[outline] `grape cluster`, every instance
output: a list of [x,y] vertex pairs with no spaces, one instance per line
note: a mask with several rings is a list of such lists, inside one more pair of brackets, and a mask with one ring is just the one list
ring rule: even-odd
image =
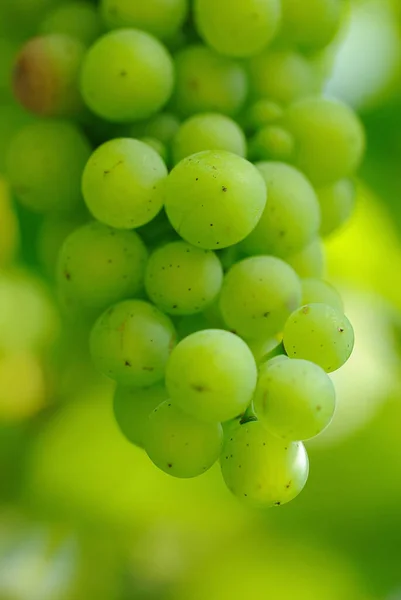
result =
[[35,37],[22,44],[13,67],[14,98],[36,117],[16,129],[7,151],[7,176],[16,199],[26,208],[43,215],[43,254],[50,247],[50,266],[56,262],[55,285],[67,328],[75,321],[90,326],[90,354],[98,372],[115,381],[114,416],[123,434],[132,443],[145,449],[152,463],[170,475],[185,478],[199,476],[219,460],[225,484],[241,500],[263,507],[282,505],[297,496],[307,482],[309,463],[303,442],[319,434],[329,425],[335,410],[335,391],[329,374],[345,364],[354,346],[353,330],[337,291],[324,280],[323,238],[340,228],[351,216],[355,197],[354,177],[363,156],[365,142],[362,124],[350,107],[321,93],[329,69],[324,50],[333,43],[343,21],[342,0],[145,0],[100,0],[98,5],[81,2],[60,2],[42,17]]

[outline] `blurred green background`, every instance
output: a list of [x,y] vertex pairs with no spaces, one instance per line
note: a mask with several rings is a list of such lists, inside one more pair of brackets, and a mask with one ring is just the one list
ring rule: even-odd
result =
[[[0,600],[266,600],[401,600],[401,86],[401,2],[394,0],[355,0],[341,35],[327,53],[333,69],[326,91],[347,101],[358,110],[367,128],[368,152],[360,177],[357,210],[347,227],[327,241],[328,277],[343,294],[347,313],[356,328],[356,349],[350,361],[335,378],[340,403],[332,426],[308,446],[311,466],[310,479],[303,493],[293,503],[267,511],[252,510],[239,504],[225,488],[216,466],[198,480],[176,480],[155,469],[141,450],[129,445],[117,430],[111,411],[112,386],[99,378],[89,366],[84,332],[72,328],[61,334],[55,303],[43,272],[36,277],[21,267],[0,272],[0,330],[5,341],[0,353]],[[36,264],[40,256],[52,256],[52,236],[46,235],[46,247],[36,245],[37,220],[18,209],[24,260]],[[6,180],[0,179],[0,252],[17,221],[9,207]],[[5,99],[7,64],[18,41],[0,36],[0,92]],[[10,121],[5,108],[0,116],[0,147],[7,143]],[[16,0],[27,11],[35,2]],[[75,224],[63,223],[66,231]],[[29,17],[20,27],[30,26]]]

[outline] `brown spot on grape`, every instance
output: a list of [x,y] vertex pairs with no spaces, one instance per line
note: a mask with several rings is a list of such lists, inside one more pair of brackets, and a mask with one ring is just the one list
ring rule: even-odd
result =
[[148,372],[153,372],[154,370],[154,368],[153,367],[145,366],[141,369]]
[[168,468],[172,468],[173,464],[172,466],[172,463],[168,463],[167,467],[168,465]]
[[302,313],[304,314],[308,314],[310,311],[310,307],[308,306],[304,306],[302,309]]
[[340,328],[337,330],[341,333],[345,332],[344,331],[344,328]]
[[192,384],[191,386],[193,390],[194,390],[201,393],[207,391],[208,389],[207,387],[202,384]]
[[225,192],[227,191],[227,187],[226,186],[222,186],[222,191]]
[[131,367],[131,363],[127,360],[125,362],[125,366],[130,367]]
[[71,280],[71,274],[67,271],[65,271],[64,276],[65,274],[65,278],[69,281]]

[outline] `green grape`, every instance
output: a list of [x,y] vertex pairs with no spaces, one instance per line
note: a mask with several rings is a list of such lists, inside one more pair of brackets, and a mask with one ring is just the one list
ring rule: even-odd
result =
[[68,302],[82,310],[90,309],[103,310],[112,304],[124,299],[133,297],[143,288],[146,264],[148,256],[146,248],[139,235],[133,231],[117,230],[97,222],[91,222],[75,230],[66,238],[61,249],[58,262],[57,277],[59,292]]
[[197,332],[180,341],[171,354],[166,371],[166,385],[172,402],[190,415],[205,421],[225,421],[235,417],[245,411],[251,400],[256,386],[257,370],[254,358],[246,343],[232,333],[216,329],[210,329]]
[[166,146],[159,140],[156,138],[151,137],[147,136],[144,136],[138,139],[149,146],[157,152],[163,160],[166,163],[168,159],[168,154]]
[[252,161],[267,160],[285,161],[289,162],[294,153],[294,138],[289,132],[278,125],[268,125],[261,128],[249,141],[249,156]]
[[163,379],[168,358],[175,343],[176,334],[171,320],[154,306],[141,300],[127,300],[118,303],[106,310],[97,320],[92,330],[90,338],[90,346],[93,362],[98,370],[112,379],[125,386],[132,386],[145,387],[155,384]]
[[283,163],[269,162],[261,162],[256,165],[264,178],[267,188],[268,200],[262,216],[256,227],[244,241],[241,247],[249,254],[272,254],[282,257],[290,256],[304,247],[315,238],[318,232],[320,223],[320,210],[315,191],[304,175],[296,169]]
[[139,447],[144,448],[149,420],[149,416],[153,410],[168,398],[166,389],[164,385],[159,383],[147,388],[133,388],[121,386],[117,386],[114,394],[113,405],[114,416],[120,430],[129,442]]
[[297,167],[304,171],[313,184],[320,187],[349,176],[355,172],[362,159],[365,146],[365,136],[363,127],[357,115],[348,106],[337,100],[320,97],[314,97],[301,100],[289,106],[285,115],[286,128],[294,136],[296,151],[294,162]]
[[310,439],[322,432],[330,423],[334,414],[335,406],[335,390],[332,381],[322,368],[311,362],[299,359],[269,361],[262,366],[259,372],[258,382],[253,401],[256,413],[263,426],[272,434],[283,439],[293,441]]
[[78,227],[86,222],[86,215],[77,214],[69,215],[63,215],[50,213],[46,215],[42,222],[38,231],[36,243],[39,262],[46,275],[54,278],[56,274],[56,269],[59,253],[63,243],[67,236],[73,232]]
[[248,57],[259,53],[275,36],[279,27],[281,15],[281,9],[280,0],[237,0],[233,2],[229,0],[195,0],[195,20],[198,31],[208,45],[212,47],[221,54],[234,57]]
[[281,0],[282,4],[282,29],[281,34],[284,39],[298,45],[302,48],[309,50],[318,50],[323,48],[330,43],[338,31],[341,23],[342,9],[342,0]]
[[212,50],[202,45],[196,45],[185,48],[175,56],[176,78],[176,84],[173,99],[173,104],[177,112],[183,116],[190,116],[197,113],[206,112],[218,112],[231,116],[235,116],[243,106],[248,92],[248,80],[244,67],[235,61],[219,55]]
[[311,361],[322,367],[327,372],[333,372],[340,368],[348,359],[352,353],[354,342],[354,334],[352,326],[346,316],[340,311],[328,305],[322,304],[309,304],[298,309],[287,320],[284,330],[283,342],[288,356],[292,358],[299,358]]
[[168,112],[162,112],[144,121],[140,121],[133,124],[130,129],[130,137],[141,137],[141,136],[154,138],[158,140],[162,143],[167,146],[171,143],[180,126],[180,122],[177,116]]
[[298,252],[286,258],[286,262],[292,267],[301,278],[322,278],[325,270],[325,253],[323,243],[317,236],[311,243]]
[[258,366],[275,357],[278,356],[284,355],[284,349],[282,343],[278,341],[279,340],[274,337],[261,338],[251,339],[246,341],[253,355]]
[[271,256],[256,256],[240,261],[231,268],[225,276],[220,297],[220,308],[224,319],[229,327],[245,338],[264,338],[271,337],[281,332],[286,320],[290,315],[301,303],[301,283],[293,269],[282,260]]
[[107,120],[118,122],[135,121],[149,117],[161,109],[167,102],[172,92],[174,80],[173,62],[168,52],[156,38],[147,33],[133,29],[115,30],[99,38],[89,49],[84,59],[81,75],[81,89],[85,102],[93,112]]
[[244,120],[245,128],[249,131],[254,132],[268,125],[271,125],[279,121],[282,117],[284,113],[283,108],[278,104],[266,98],[263,98],[253,103],[247,110],[244,116]]
[[218,459],[222,448],[223,434],[220,423],[208,423],[200,421],[187,414],[167,401],[163,401],[150,415],[145,437],[145,449],[152,462],[161,470],[173,476],[181,478],[189,478],[198,476],[207,471]]
[[316,190],[321,210],[321,224],[320,231],[322,236],[328,236],[334,231],[338,229],[349,220],[353,212],[355,204],[356,190],[354,182],[351,180],[344,179],[327,186],[320,188]]
[[338,291],[330,284],[319,279],[307,278],[302,280],[301,279],[302,289],[302,305],[320,303],[329,305],[341,312],[344,312],[344,307],[342,299]]
[[82,188],[85,201],[89,209],[96,219],[113,227],[126,229],[138,227],[151,221],[161,210],[163,202],[161,185],[167,174],[167,169],[162,159],[156,151],[148,145],[138,140],[122,138],[108,141],[96,149],[85,166],[82,181]]
[[6,164],[9,148],[11,141],[17,132],[25,126],[32,122],[34,118],[31,114],[22,109],[22,107],[14,102],[12,103],[0,104],[0,173],[6,174]]
[[170,173],[165,184],[165,206],[167,215],[171,223],[182,238],[196,246],[206,249],[221,249],[237,243],[246,237],[254,228],[262,215],[266,202],[266,185],[260,173],[253,165],[243,158],[225,151],[204,151],[183,159]]
[[70,123],[50,120],[35,122],[24,127],[18,131],[11,141],[7,158],[7,172],[13,191],[20,202],[32,210],[40,212],[76,209],[81,200],[81,177],[84,166],[90,155],[91,150],[88,142],[80,130]]
[[91,4],[79,1],[71,1],[59,6],[55,6],[47,13],[40,26],[40,31],[43,35],[56,33],[68,35],[76,38],[86,45],[92,44],[103,32],[103,25],[98,10]]
[[223,270],[220,262],[216,255],[211,251],[199,249],[183,241],[175,241],[156,249],[150,257],[146,270],[145,287],[150,300],[166,313],[181,315],[190,314],[201,312],[214,301],[220,291],[223,279]]
[[259,421],[250,421],[229,432],[230,437],[226,437],[221,457],[221,469],[224,480],[227,486],[234,495],[245,502],[263,508],[282,505],[294,499],[303,489],[307,481],[309,470],[309,463],[306,451],[301,442],[286,442],[268,433]]
[[205,113],[196,115],[182,123],[173,141],[173,154],[174,162],[177,163],[184,158],[201,151],[208,150],[226,150],[242,157],[246,157],[246,139],[244,133],[234,120],[224,115],[216,113]]
[[62,34],[51,34],[33,38],[24,45],[17,56],[13,76],[13,88],[16,98],[24,108],[40,116],[66,117],[79,115],[83,110],[83,103],[79,88],[79,74],[84,55],[84,46],[78,39]]
[[286,105],[318,91],[317,77],[312,64],[302,55],[292,50],[267,50],[249,60],[250,85],[251,93],[257,98],[266,98],[279,104]]
[[163,40],[168,40],[173,38],[180,30],[185,20],[188,10],[188,0],[148,0],[145,2],[141,2],[129,0],[101,0],[100,5],[100,9],[105,23],[110,29],[131,28],[136,28],[147,32]]

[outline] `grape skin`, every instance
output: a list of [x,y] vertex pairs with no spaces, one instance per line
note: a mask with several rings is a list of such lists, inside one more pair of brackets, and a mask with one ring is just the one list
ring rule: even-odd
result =
[[190,478],[198,476],[207,471],[217,460],[220,454],[223,440],[223,432],[220,423],[205,423],[194,418],[173,405],[168,400],[161,404],[150,414],[148,425],[145,432],[145,448],[149,457],[156,466],[170,475],[181,478]]
[[225,277],[220,297],[220,308],[224,319],[229,327],[245,338],[271,337],[280,332],[289,316],[301,304],[301,283],[294,270],[281,259],[270,256],[256,256],[238,262],[229,270]]
[[174,71],[172,59],[165,47],[155,38],[148,33],[134,29],[119,29],[106,34],[97,40],[88,50],[82,64],[80,87],[85,103],[97,115],[107,120],[122,123],[144,119],[153,115],[165,105],[171,96],[174,83]]
[[320,223],[320,209],[316,194],[311,184],[303,174],[292,166],[279,162],[260,162],[255,164],[266,182],[268,198],[263,214],[256,227],[244,241],[242,247],[247,254],[272,254],[284,258],[299,251],[310,243],[318,234]]
[[253,356],[247,345],[237,336],[227,331],[209,329],[196,332],[182,340],[171,353],[166,370],[166,384],[172,403],[196,418],[208,421],[225,421],[235,417],[245,411],[251,400],[256,385],[257,369]]
[[254,506],[264,508],[282,505],[294,499],[303,489],[307,481],[309,470],[309,464],[306,450],[301,442],[285,442],[267,432],[259,421],[252,421],[227,431],[227,435],[223,448],[220,462],[222,474],[225,482],[230,491],[241,500]]
[[310,304],[300,308],[291,315],[285,324],[283,339],[288,356],[312,361],[329,373],[339,369],[350,357],[354,343],[354,332],[348,319],[340,312],[331,306],[323,304]]
[[167,361],[171,351],[175,344],[176,334],[172,323],[169,318],[149,303],[139,300],[126,300],[112,306],[101,315],[93,326],[90,337],[90,348],[93,361],[99,371],[123,385],[143,387],[149,386],[161,381],[164,377]]
[[98,147],[89,159],[85,167],[82,178],[82,189],[85,201],[93,216],[105,224],[116,228],[129,229],[141,226],[149,222],[160,212],[163,202],[161,186],[167,174],[167,169],[160,155],[148,145],[138,140],[127,138],[118,138],[109,141]]
[[216,4],[216,0],[195,0],[195,19],[198,31],[208,44],[221,54],[234,57],[248,57],[259,53],[274,38],[279,26],[281,14],[280,0],[236,0],[233,4],[232,0],[219,0]]
[[145,269],[148,256],[147,249],[138,234],[133,231],[117,230],[97,222],[92,222],[75,230],[66,238],[61,249],[58,264],[57,282],[59,290],[64,297],[75,303],[82,309],[96,309],[103,310],[115,302],[134,296],[140,291],[144,283]]
[[335,406],[335,390],[332,382],[323,369],[311,362],[299,359],[288,359],[284,361],[269,361],[262,366],[259,372],[258,382],[253,401],[256,414],[268,431],[281,439],[294,441],[311,439],[322,432],[329,424],[334,414]]
[[220,261],[212,251],[198,249],[183,241],[169,243],[154,251],[150,258],[147,266],[145,283],[148,296],[160,309],[170,314],[178,314],[183,315],[201,312],[214,301],[220,291],[223,279],[223,271]]
[[241,157],[226,151],[202,151],[182,160],[168,175],[165,186],[165,209],[170,222],[184,240],[203,249],[221,249],[237,243],[246,237],[258,223],[266,203],[266,185],[259,171],[249,162]]

